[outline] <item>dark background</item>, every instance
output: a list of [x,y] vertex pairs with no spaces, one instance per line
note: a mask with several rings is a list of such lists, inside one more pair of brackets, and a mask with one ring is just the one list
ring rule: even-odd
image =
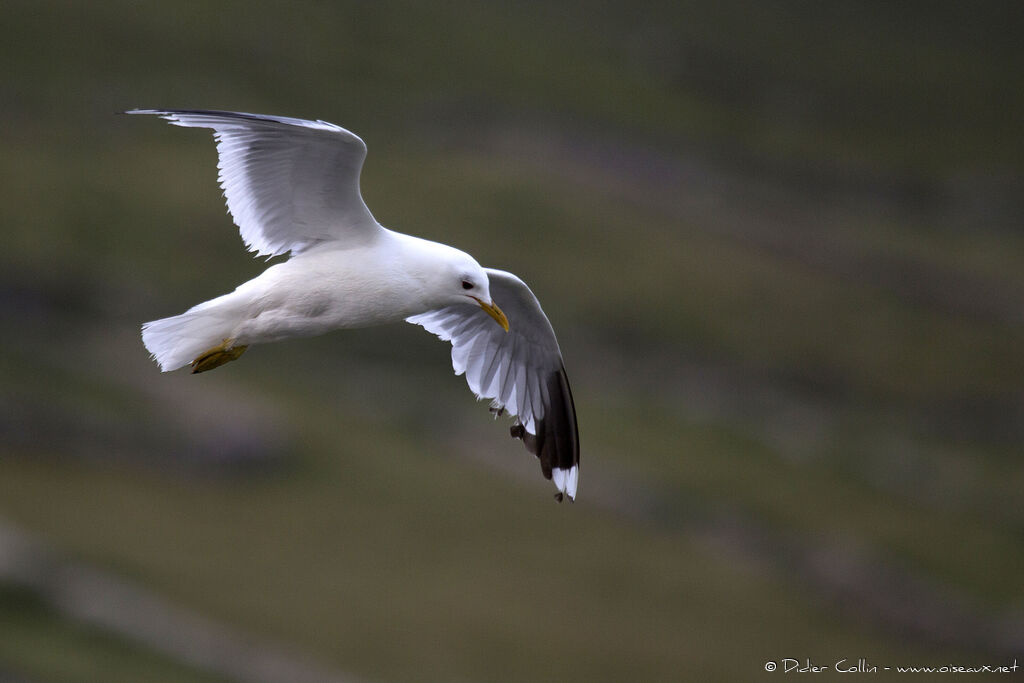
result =
[[[0,25],[0,222],[0,677],[31,681],[291,680],[180,621],[168,633],[144,626],[172,612],[213,624],[237,641],[273,644],[295,664],[374,681],[735,680],[766,676],[765,663],[789,657],[831,667],[842,658],[881,666],[1009,664],[1024,653],[1024,464],[1024,88],[1024,13],[1019,2],[523,2],[512,4],[465,2],[9,2]],[[245,252],[216,186],[216,154],[209,133],[114,113],[132,107],[216,108],[326,119],[357,132],[369,145],[363,196],[383,225],[462,247],[485,265],[514,271],[532,286],[557,330],[578,405],[583,458],[578,503],[557,505],[531,457],[451,373],[447,346],[409,324],[252,348],[242,360],[201,376],[159,373],[139,341],[139,326],[230,290],[265,267]],[[82,575],[131,590],[123,593],[73,589]]]

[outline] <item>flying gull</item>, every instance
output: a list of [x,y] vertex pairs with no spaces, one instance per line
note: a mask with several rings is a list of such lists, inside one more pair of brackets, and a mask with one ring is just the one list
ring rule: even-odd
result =
[[477,399],[491,399],[491,412],[515,416],[510,433],[539,458],[543,475],[555,482],[557,500],[576,497],[579,465],[579,443],[573,399],[554,331],[530,288],[512,273],[482,267],[469,255],[452,247],[386,229],[375,220],[360,195],[359,176],[367,152],[364,142],[353,133],[329,122],[221,111],[136,109],[125,113],[157,115],[178,126],[213,129],[219,157],[219,180],[230,212],[248,249],[267,258],[291,252],[288,260],[273,265],[232,292],[195,306],[180,315],[143,324],[142,341],[164,372],[190,365],[193,373],[207,371],[239,358],[250,345],[320,334],[336,329],[365,327],[404,320],[421,326],[451,344],[454,373],[464,374]]

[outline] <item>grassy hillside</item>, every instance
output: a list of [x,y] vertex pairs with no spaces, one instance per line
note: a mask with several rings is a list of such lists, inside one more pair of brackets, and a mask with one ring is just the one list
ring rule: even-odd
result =
[[[1024,66],[1024,16],[1014,3],[841,3],[555,3],[131,3],[13,2],[0,29],[4,125],[0,135],[0,209],[7,239],[0,261],[0,517],[47,540],[68,556],[139,584],[187,610],[362,680],[737,680],[759,675],[768,660],[867,658],[880,665],[997,663],[1020,649],[1024,411],[1024,199],[1022,92],[1008,77]],[[240,361],[203,376],[161,375],[138,340],[138,325],[230,290],[266,266],[245,254],[216,187],[216,156],[209,134],[113,113],[136,106],[221,108],[327,119],[360,133],[370,150],[362,181],[365,200],[382,224],[457,246],[530,282],[558,331],[578,406],[583,455],[579,502],[556,506],[535,462],[452,374],[447,347],[411,325],[349,332],[253,349]],[[0,578],[0,671],[33,680],[212,680],[212,675],[75,620],[10,579]]]

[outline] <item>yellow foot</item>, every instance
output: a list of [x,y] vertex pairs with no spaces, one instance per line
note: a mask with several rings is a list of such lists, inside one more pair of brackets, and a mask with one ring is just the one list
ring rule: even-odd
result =
[[247,345],[236,346],[232,346],[232,340],[226,338],[221,344],[205,351],[192,361],[191,365],[193,374],[207,371],[215,368],[228,362],[238,359],[247,349]]

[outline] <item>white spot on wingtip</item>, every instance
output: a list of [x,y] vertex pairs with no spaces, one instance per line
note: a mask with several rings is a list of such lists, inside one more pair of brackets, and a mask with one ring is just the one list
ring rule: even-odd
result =
[[575,500],[578,483],[578,466],[574,465],[571,469],[555,468],[552,471],[552,478],[559,492],[566,494],[571,499]]
[[574,465],[570,470],[568,474],[567,480],[566,493],[571,499],[575,499],[577,490],[579,470],[578,469],[578,465]]

